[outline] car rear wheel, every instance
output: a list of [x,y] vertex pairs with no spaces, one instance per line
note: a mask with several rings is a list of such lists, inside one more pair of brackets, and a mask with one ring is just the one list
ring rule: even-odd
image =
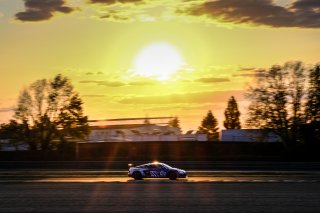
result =
[[140,172],[134,172],[132,175],[132,177],[136,180],[141,180],[142,178],[142,176]]
[[174,172],[170,172],[169,177],[170,180],[176,180],[177,178],[177,174]]

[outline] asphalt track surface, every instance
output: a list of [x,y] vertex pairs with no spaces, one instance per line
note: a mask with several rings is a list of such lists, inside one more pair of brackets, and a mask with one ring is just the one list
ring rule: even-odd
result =
[[[49,162],[41,163],[24,162],[10,163],[0,164],[0,212],[8,213],[33,212],[75,212],[79,213],[86,212],[176,212],[228,212],[232,213],[245,212],[277,212],[281,213],[288,212],[315,213],[320,212],[320,176],[319,163],[246,163],[221,162],[209,164],[209,170],[205,162],[197,163],[191,162],[187,164],[175,163],[183,168],[188,167],[188,178],[171,181],[167,179],[148,179],[136,181],[127,176],[127,169],[122,169],[124,162],[121,162],[120,169],[114,170],[101,167],[106,162],[89,162],[73,163]],[[199,166],[192,170],[195,164]]]
[[[0,183],[39,182],[124,182],[130,182],[134,181],[132,178],[128,177],[128,170],[117,170],[99,171],[92,170],[88,171],[78,170],[34,170],[0,170]],[[320,182],[320,171],[244,171],[198,171],[188,171],[188,178],[182,178],[176,181],[183,182],[269,182],[291,182],[304,183],[308,182],[313,183]],[[148,178],[141,181],[154,182],[162,182],[171,181],[166,178],[148,179]]]
[[[280,162],[246,161],[169,161],[167,162],[163,162],[173,167],[184,169],[188,171],[190,170],[233,171],[320,171],[320,162]],[[102,170],[124,170],[128,168],[128,163],[133,163],[131,164],[138,165],[143,164],[148,162],[135,161],[131,162],[123,161],[41,161],[43,162],[35,161],[0,161],[0,170],[27,170],[25,169],[34,170]]]
[[99,175],[90,173],[90,174],[62,172],[57,173],[41,172],[32,171],[34,172],[24,173],[0,172],[0,183],[26,183],[30,182],[45,183],[64,182],[75,183],[79,182],[96,183],[100,182],[113,183],[128,183],[132,182],[149,183],[156,183],[175,182],[180,183],[185,182],[189,183],[193,182],[196,183],[209,182],[224,183],[229,182],[246,183],[320,183],[320,173],[280,173],[240,173],[227,173],[223,172],[219,173],[202,172],[199,176],[197,172],[192,173],[192,176],[185,178],[180,178],[176,181],[172,181],[167,178],[148,178],[137,181],[125,175],[117,176],[119,175],[110,175],[105,172]]
[[285,213],[283,212],[315,213],[320,212],[320,183],[237,183],[185,182],[173,181],[169,182],[155,181],[148,182],[144,181],[137,182],[115,183],[113,182],[99,183],[0,183],[0,212],[11,213],[18,213],[24,212],[28,213],[40,212],[44,213],[53,212],[75,212],[79,213],[86,212],[163,212],[167,213],[176,212],[211,212],[234,213],[243,212],[247,213],[256,212],[270,212]]

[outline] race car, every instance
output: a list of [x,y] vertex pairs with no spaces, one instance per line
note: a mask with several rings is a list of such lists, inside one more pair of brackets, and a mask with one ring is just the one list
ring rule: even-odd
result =
[[137,166],[131,165],[133,164],[128,164],[129,168],[128,176],[133,178],[136,180],[140,180],[144,178],[168,178],[171,180],[175,180],[178,178],[186,178],[188,173],[184,170],[176,168],[174,168],[166,164],[158,162],[152,162],[154,163],[149,163]]

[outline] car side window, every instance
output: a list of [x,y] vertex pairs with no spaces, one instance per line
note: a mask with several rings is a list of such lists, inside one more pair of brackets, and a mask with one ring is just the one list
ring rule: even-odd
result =
[[161,165],[159,166],[163,169],[167,168],[163,165]]
[[162,166],[158,164],[148,164],[150,165],[145,165],[145,168],[149,169],[162,168]]
[[160,168],[162,167],[158,164],[154,164],[153,163],[152,168]]

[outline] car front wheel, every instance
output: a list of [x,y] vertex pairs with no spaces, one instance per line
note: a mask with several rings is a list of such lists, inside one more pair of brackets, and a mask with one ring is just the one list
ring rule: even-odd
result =
[[170,172],[169,177],[170,180],[176,180],[177,178],[177,174],[174,172]]

